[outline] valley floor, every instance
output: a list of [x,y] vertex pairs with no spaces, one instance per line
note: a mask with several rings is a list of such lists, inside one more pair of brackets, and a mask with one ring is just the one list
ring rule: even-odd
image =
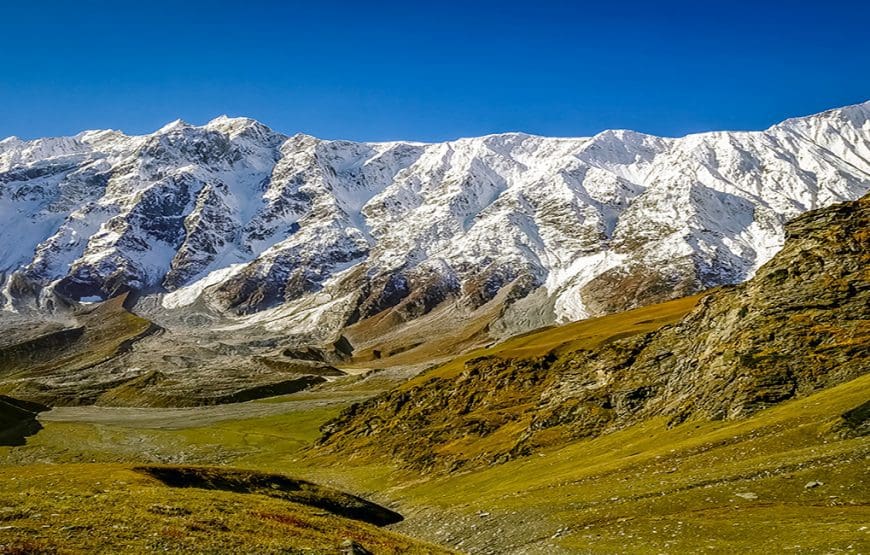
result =
[[[57,409],[40,417],[44,428],[23,446],[0,448],[0,551],[89,552],[99,546],[130,550],[155,549],[193,552],[244,547],[255,552],[280,552],[292,534],[297,552],[338,552],[340,538],[355,538],[376,552],[437,552],[437,548],[408,539],[407,535],[469,553],[764,553],[865,553],[870,551],[870,487],[867,474],[870,439],[850,436],[840,415],[867,402],[870,375],[734,422],[690,422],[671,428],[656,420],[596,439],[581,441],[504,464],[455,475],[432,477],[388,467],[360,457],[313,456],[305,450],[318,435],[318,428],[361,393],[309,392],[264,401],[201,409]],[[223,466],[284,474],[355,493],[403,514],[406,520],[384,530],[257,493],[168,488],[131,469],[143,463]]]

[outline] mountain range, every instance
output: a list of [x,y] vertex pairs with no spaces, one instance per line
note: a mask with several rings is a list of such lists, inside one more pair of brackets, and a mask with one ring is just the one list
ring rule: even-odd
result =
[[361,143],[282,135],[251,119],[220,117],[199,128],[176,121],[150,135],[128,136],[116,131],[90,131],[71,137],[24,141],[13,137],[0,141],[0,213],[5,224],[0,231],[0,302],[6,311],[52,308],[58,297],[91,303],[124,293],[135,293],[144,312],[169,322],[172,314],[198,312],[228,328],[257,325],[318,340],[334,339],[347,326],[389,314],[390,328],[425,317],[446,302],[458,318],[497,305],[488,333],[499,336],[625,309],[747,279],[783,245],[783,222],[805,211],[856,198],[870,190],[870,106],[869,102],[783,122],[761,132],[712,132],[671,139],[627,131],[606,131],[589,138],[549,138],[512,133],[431,144],[405,142]]
[[573,140],[506,134],[442,143],[356,143],[281,135],[252,120],[220,118],[198,128],[177,121],[151,135],[132,137],[111,131],[86,132],[72,138],[0,141],[0,414],[0,552],[119,551],[417,553],[740,552],[848,552],[868,546],[866,462],[870,447],[870,375],[870,102],[780,123],[763,132],[710,133],[669,140],[621,130]]

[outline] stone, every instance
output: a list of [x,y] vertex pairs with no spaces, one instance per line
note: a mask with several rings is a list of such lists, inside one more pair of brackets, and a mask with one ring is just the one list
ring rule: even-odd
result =
[[343,555],[372,555],[372,553],[364,547],[356,542],[350,539],[345,539],[342,543],[340,547],[340,553]]

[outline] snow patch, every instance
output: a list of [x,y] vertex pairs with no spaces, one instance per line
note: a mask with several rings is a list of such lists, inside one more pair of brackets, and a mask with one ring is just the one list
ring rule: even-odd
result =
[[190,305],[196,301],[207,287],[220,283],[229,278],[237,272],[241,270],[247,264],[241,263],[231,265],[227,267],[212,271],[204,277],[194,282],[165,295],[161,298],[161,303],[164,308],[171,309],[175,309]]

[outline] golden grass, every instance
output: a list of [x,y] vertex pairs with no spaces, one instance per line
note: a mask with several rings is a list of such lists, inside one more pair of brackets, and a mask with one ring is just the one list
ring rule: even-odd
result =
[[[476,547],[523,551],[516,546],[534,546],[533,552],[630,553],[676,553],[867,552],[870,544],[870,488],[867,461],[870,456],[870,437],[841,439],[831,433],[843,413],[868,401],[870,375],[761,412],[750,418],[733,422],[690,421],[670,429],[662,418],[594,439],[578,441],[528,457],[480,470],[430,479],[407,471],[386,471],[375,464],[347,470],[335,483],[354,483],[357,488],[385,488],[388,496],[408,506],[422,507],[418,522],[450,513],[457,524],[451,534]],[[409,521],[407,530],[428,535],[429,529]],[[818,488],[805,488],[812,481],[823,482]]]
[[[23,448],[0,449],[0,457],[56,461],[97,460],[153,461],[153,456],[187,455],[199,463],[216,462],[297,476],[352,492],[393,507],[410,518],[396,529],[434,541],[446,541],[438,530],[448,528],[451,537],[466,540],[463,545],[503,552],[521,551],[524,545],[537,552],[647,553],[703,551],[713,553],[815,552],[868,551],[869,498],[866,461],[870,453],[870,438],[839,439],[831,433],[839,415],[869,400],[870,375],[758,413],[749,419],[730,422],[690,421],[669,429],[660,419],[595,439],[576,442],[523,459],[462,474],[433,478],[383,465],[357,464],[353,457],[309,459],[300,456],[302,448],[317,435],[317,427],[338,409],[326,408],[191,427],[159,430],[51,422]],[[163,534],[197,533],[199,521],[240,521],[225,546],[256,546],[261,552],[275,548],[279,533],[289,533],[280,520],[311,519],[315,516],[268,499],[237,500],[231,493],[168,489],[142,479],[122,464],[97,464],[0,466],[0,507],[44,516],[16,523],[40,541],[56,541],[61,531],[39,528],[62,521],[61,526],[88,525],[87,533],[63,531],[83,548],[96,546],[121,525],[121,545],[127,550],[185,546]],[[151,504],[183,507],[199,517],[155,515],[148,510]],[[132,538],[136,526],[142,527],[150,537]],[[818,479],[824,485],[807,490],[804,484]],[[335,540],[306,535],[315,543]],[[252,534],[265,526],[262,540]],[[751,500],[736,494],[755,494]]]
[[674,323],[693,309],[704,293],[619,313],[537,330],[511,338],[494,346],[474,350],[456,357],[436,368],[420,375],[402,385],[406,389],[416,386],[429,379],[454,377],[462,371],[466,362],[477,357],[495,356],[503,359],[516,358],[532,358],[553,352],[557,354],[580,349],[591,349],[613,340],[656,330],[664,325]]
[[[170,429],[51,422],[23,448],[0,448],[0,461],[112,461],[149,462],[180,457],[201,464],[225,464],[297,476],[359,494],[393,507],[408,517],[396,530],[454,546],[491,552],[688,553],[870,552],[870,484],[867,468],[869,437],[844,438],[834,433],[842,421],[838,416],[868,401],[870,375],[858,379],[763,411],[741,421],[689,421],[669,429],[662,418],[594,439],[577,441],[501,465],[435,478],[346,454],[308,458],[300,455],[318,434],[318,426],[336,414],[341,405],[288,411],[284,414]],[[357,533],[305,508],[254,495],[171,489],[130,475],[129,466],[99,463],[0,467],[0,503],[23,530],[13,537],[49,546],[63,537],[82,550],[101,545],[120,526],[120,550],[188,548],[181,536],[190,534],[204,546],[223,537],[221,547],[276,551],[289,534],[299,534],[299,545],[335,545],[336,535]],[[426,374],[425,379],[455,375],[465,361],[476,356],[525,357],[595,346],[626,334],[646,332],[675,321],[694,307],[698,296],[611,316],[537,331],[470,354]],[[511,422],[490,437],[494,446],[510,440],[522,421]],[[373,540],[376,553],[402,549],[400,540]],[[183,516],[154,515],[154,504],[182,509]],[[49,514],[64,526],[90,526],[83,529],[52,530]],[[470,447],[459,439],[443,448],[462,452]],[[216,523],[200,536],[201,521]],[[11,537],[0,529],[0,545]],[[823,485],[805,488],[813,480]]]
[[[491,340],[488,334],[489,324],[499,315],[502,300],[498,298],[466,317],[458,316],[453,306],[443,306],[415,321],[405,323],[397,320],[394,313],[390,309],[348,328],[345,333],[352,343],[362,346],[355,351],[350,367],[365,368],[373,366],[385,367],[406,366],[430,363],[443,360],[469,349],[485,344]],[[380,353],[380,357],[373,356],[375,349]]]
[[195,553],[294,553],[302,551],[337,553],[343,540],[351,540],[375,553],[443,553],[447,551],[356,520],[338,517],[320,508],[290,502],[262,494],[170,487],[153,478],[119,465],[95,464],[63,464],[0,468],[0,553],[33,552],[89,553],[104,552],[142,553],[160,551]]

